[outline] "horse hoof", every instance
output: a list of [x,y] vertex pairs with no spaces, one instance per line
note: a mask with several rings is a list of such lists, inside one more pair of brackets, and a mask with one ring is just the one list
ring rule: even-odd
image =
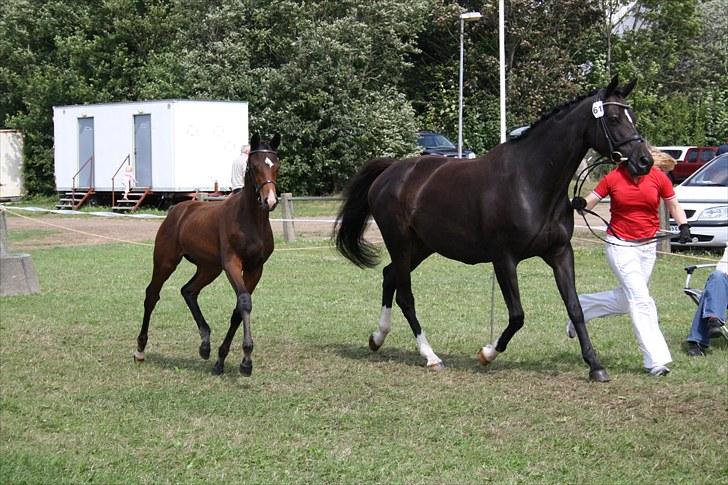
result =
[[135,351],[134,354],[134,360],[136,363],[140,363],[144,362],[145,358],[145,356],[144,352]]
[[381,346],[382,345],[377,345],[374,339],[374,335],[372,333],[369,338],[369,347],[371,351],[377,351]]
[[240,366],[240,372],[243,376],[250,377],[252,374],[252,362],[248,362],[248,363],[243,362]]
[[202,342],[199,347],[199,354],[204,360],[208,360],[211,352],[210,343],[208,342]]
[[589,376],[591,381],[600,382],[609,382],[610,379],[606,370],[604,369],[598,369],[596,370],[591,370]]
[[438,372],[443,371],[445,368],[444,364],[441,362],[431,364],[427,364],[427,368],[429,371]]
[[220,365],[219,363],[216,363],[212,370],[212,374],[216,376],[222,375],[224,372],[224,365]]
[[476,356],[478,360],[482,366],[487,366],[491,363],[490,362],[485,356],[482,350],[482,349],[477,352]]

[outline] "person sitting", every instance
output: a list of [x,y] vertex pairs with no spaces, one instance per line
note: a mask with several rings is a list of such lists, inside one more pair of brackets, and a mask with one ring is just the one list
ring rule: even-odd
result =
[[728,246],[721,259],[716,266],[716,270],[711,273],[708,277],[692,322],[691,330],[687,338],[687,354],[691,356],[704,356],[709,345],[712,331],[726,323],[726,311],[728,307]]

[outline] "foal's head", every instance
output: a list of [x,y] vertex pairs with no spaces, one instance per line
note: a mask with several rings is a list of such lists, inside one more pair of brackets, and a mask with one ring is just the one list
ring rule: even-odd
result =
[[276,207],[278,200],[276,186],[276,182],[279,166],[279,161],[277,150],[281,140],[281,134],[275,134],[271,141],[267,142],[260,139],[257,133],[253,135],[250,143],[251,147],[247,165],[247,169],[250,173],[253,179],[257,198],[262,208],[271,211]]
[[638,176],[648,174],[654,162],[647,143],[644,142],[635,125],[636,117],[630,106],[624,101],[636,84],[636,79],[622,87],[618,87],[618,77],[614,76],[609,85],[604,90],[599,90],[592,105],[592,114],[599,126],[598,133],[594,142],[594,148],[604,155],[608,155],[617,163],[625,163],[631,175]]

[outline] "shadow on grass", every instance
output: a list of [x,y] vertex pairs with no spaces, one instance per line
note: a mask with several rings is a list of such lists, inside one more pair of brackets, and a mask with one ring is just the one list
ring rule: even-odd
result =
[[[574,371],[583,372],[585,378],[588,378],[588,367],[581,357],[580,352],[577,347],[573,352],[557,351],[551,352],[547,351],[538,355],[529,355],[519,354],[517,350],[507,351],[500,355],[497,360],[487,366],[482,366],[477,359],[475,350],[471,355],[459,354],[438,353],[446,368],[475,373],[487,373],[491,374],[513,370],[526,371],[551,376]],[[414,350],[407,350],[397,347],[388,347],[384,346],[374,353],[367,346],[330,343],[316,345],[323,350],[333,351],[340,357],[357,361],[367,361],[373,363],[381,363],[392,362],[420,368],[425,368],[425,360]],[[601,362],[608,371],[612,370],[621,374],[645,374],[639,363],[621,361],[610,363],[601,358]]]
[[211,373],[216,360],[216,354],[211,355],[210,360],[204,360],[198,356],[183,357],[177,356],[168,356],[160,353],[152,352],[147,352],[145,361],[141,365],[150,365],[168,370],[172,370],[179,369],[202,375],[213,377],[218,377],[237,378],[242,377],[239,371],[240,361],[226,360],[225,373],[221,376],[215,376]]

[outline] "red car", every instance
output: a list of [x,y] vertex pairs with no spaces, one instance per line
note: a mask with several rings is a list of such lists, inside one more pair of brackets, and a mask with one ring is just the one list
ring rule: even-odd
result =
[[668,174],[674,183],[680,183],[702,166],[716,156],[717,150],[717,146],[705,146],[701,147],[690,147],[685,153],[684,159],[677,159],[677,163],[673,171]]

